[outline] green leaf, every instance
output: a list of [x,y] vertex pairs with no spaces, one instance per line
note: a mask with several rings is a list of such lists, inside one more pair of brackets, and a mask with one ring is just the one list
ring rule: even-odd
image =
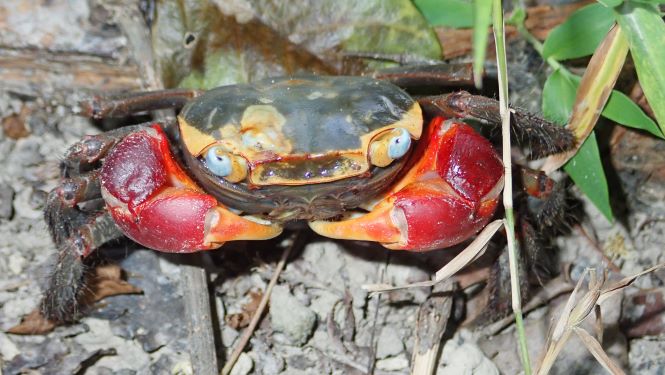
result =
[[617,20],[628,36],[632,56],[636,67],[638,78],[648,102],[653,110],[661,130],[665,133],[665,24],[662,19],[657,6],[638,2],[628,1],[616,9]]
[[599,3],[609,8],[611,8],[615,7],[619,5],[624,1],[622,0],[598,0]]
[[415,4],[427,20],[430,25],[435,26],[445,26],[457,28],[469,28],[474,26],[473,6],[470,1],[458,0],[414,0]]
[[[558,70],[550,75],[544,85],[542,107],[544,116],[552,121],[561,124],[566,124],[572,112],[575,96],[581,77],[576,75],[563,73]],[[628,127],[644,130],[660,138],[664,137],[657,125],[650,117],[645,114],[639,106],[623,93],[614,89],[611,95],[601,114],[603,117]]]
[[644,130],[660,138],[665,138],[657,124],[648,116],[644,113],[640,107],[627,96],[621,92],[614,90],[613,91],[602,113],[603,116],[613,121],[625,126],[634,128]]
[[[563,167],[584,194],[589,198],[608,220],[612,221],[613,217],[609,199],[607,180],[602,167],[595,134],[592,132],[575,156]],[[543,90],[543,113],[545,118],[562,125],[566,124],[571,115],[578,85],[581,77],[576,76],[557,70],[548,77]]]
[[613,221],[613,216],[610,204],[608,187],[606,177],[603,170],[596,138],[595,132],[592,132],[577,153],[564,167],[564,169],[579,188],[584,193],[609,221]]
[[615,21],[613,15],[612,10],[600,4],[596,3],[583,7],[575,12],[563,23],[552,30],[545,41],[542,54],[545,59],[551,57],[557,60],[561,60],[582,57],[592,54],[596,48],[603,39]]
[[565,73],[560,70],[556,70],[548,77],[544,85],[542,99],[542,108],[544,117],[552,121],[562,125],[567,124],[572,112],[572,110],[580,77]]
[[473,63],[474,79],[476,87],[480,88],[482,81],[482,76],[486,54],[488,39],[488,29],[491,23],[492,0],[473,0],[474,10],[473,44]]

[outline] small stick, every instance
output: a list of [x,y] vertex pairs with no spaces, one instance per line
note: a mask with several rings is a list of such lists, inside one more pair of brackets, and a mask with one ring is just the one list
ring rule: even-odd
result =
[[250,323],[244,332],[239,342],[229,359],[224,366],[220,374],[223,375],[229,375],[234,365],[242,353],[260,320],[267,305],[273,288],[276,284],[290,254],[294,247],[299,241],[299,232],[296,232],[291,243],[284,251],[277,265],[273,275],[270,281],[255,313],[254,314]]

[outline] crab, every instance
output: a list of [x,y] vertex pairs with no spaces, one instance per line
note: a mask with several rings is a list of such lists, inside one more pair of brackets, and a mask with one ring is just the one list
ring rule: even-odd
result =
[[[62,181],[48,196],[45,217],[60,256],[43,304],[44,315],[56,321],[70,321],[81,289],[83,260],[105,242],[123,235],[146,247],[163,252],[184,253],[216,249],[228,241],[268,239],[279,235],[288,223],[305,220],[314,232],[334,239],[374,241],[390,249],[420,251],[444,248],[466,241],[480,231],[496,213],[504,180],[504,167],[492,143],[458,118],[476,118],[486,122],[497,122],[497,104],[493,100],[463,92],[415,99],[392,82],[404,82],[398,74],[370,77],[303,76],[267,79],[249,84],[228,85],[207,91],[176,89],[126,95],[117,98],[95,97],[81,104],[81,113],[94,118],[125,116],[135,112],[163,108],[181,109],[176,118],[129,126],[84,138],[69,149],[62,163]],[[569,141],[560,128],[539,119],[534,127],[532,116],[515,113],[519,123],[531,122],[520,134],[559,134],[559,142],[536,142],[531,148],[558,152]]]

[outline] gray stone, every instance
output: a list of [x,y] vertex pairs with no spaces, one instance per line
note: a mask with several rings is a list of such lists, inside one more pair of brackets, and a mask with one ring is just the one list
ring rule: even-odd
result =
[[648,375],[665,374],[665,340],[661,339],[653,339],[636,339],[632,340],[630,346],[629,359],[630,369],[629,373],[634,374]]
[[404,349],[403,343],[396,330],[391,327],[384,327],[380,332],[377,344],[377,358],[382,359],[390,357],[396,356],[401,353]]
[[246,375],[250,373],[253,367],[253,361],[251,357],[246,353],[242,353],[233,367],[230,374],[233,375]]
[[403,371],[407,369],[409,365],[409,362],[405,355],[400,355],[400,356],[383,359],[377,360],[376,364],[376,368],[381,370],[388,371]]
[[4,183],[0,183],[0,219],[10,219],[13,215],[13,201],[15,193],[11,186]]
[[316,322],[316,314],[310,309],[299,302],[290,292],[288,286],[276,286],[273,290],[270,300],[270,314],[273,330],[284,333],[291,341],[295,345],[302,345],[306,343],[311,334]]

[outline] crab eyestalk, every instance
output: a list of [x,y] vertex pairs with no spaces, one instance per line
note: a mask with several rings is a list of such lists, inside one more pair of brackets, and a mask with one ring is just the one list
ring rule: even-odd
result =
[[393,161],[402,157],[407,153],[410,148],[411,142],[411,137],[408,131],[403,128],[396,128],[391,131],[381,134],[371,143],[369,153],[371,163],[376,166],[381,167],[385,167],[391,164]]
[[248,169],[247,163],[245,159],[239,156],[233,154],[227,151],[222,146],[214,146],[205,151],[205,159],[206,165],[211,172],[217,176],[225,179],[230,182],[235,183],[242,181],[247,177]]
[[466,124],[435,118],[431,123],[424,138],[420,141],[413,157],[417,160],[406,174],[395,186],[369,213],[336,222],[317,221],[310,223],[310,227],[319,234],[333,238],[377,241],[388,248],[419,251],[448,247],[468,239],[484,227],[494,214],[503,185],[503,166],[497,154],[489,142]]

